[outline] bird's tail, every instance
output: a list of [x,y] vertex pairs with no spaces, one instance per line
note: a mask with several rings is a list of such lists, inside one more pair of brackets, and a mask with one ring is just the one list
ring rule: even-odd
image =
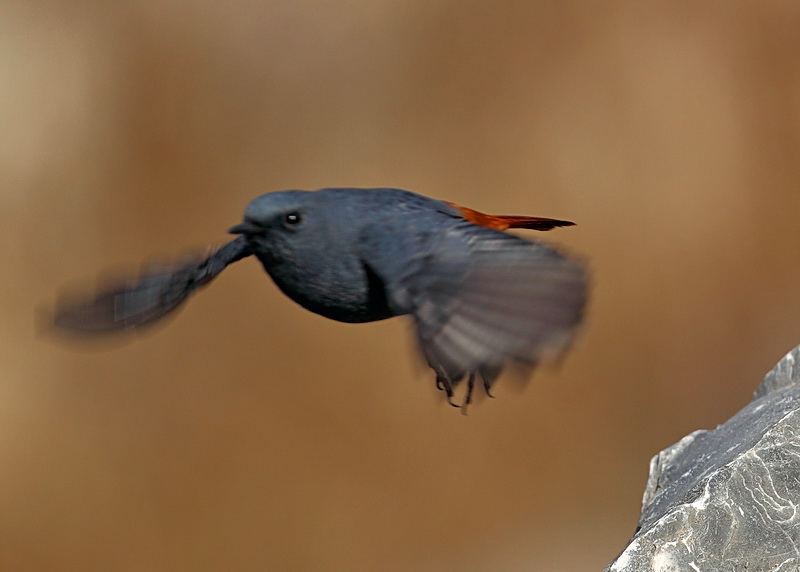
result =
[[535,217],[516,215],[491,215],[452,203],[446,203],[460,212],[464,219],[474,224],[502,231],[512,228],[529,229],[542,231],[546,231],[557,227],[572,226],[576,224],[570,221],[539,217]]

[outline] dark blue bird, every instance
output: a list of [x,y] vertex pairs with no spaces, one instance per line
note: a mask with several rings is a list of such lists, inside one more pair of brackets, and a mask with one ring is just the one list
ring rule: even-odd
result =
[[505,365],[535,366],[542,357],[563,352],[570,344],[583,315],[587,296],[586,268],[549,246],[502,232],[510,227],[543,230],[574,224],[568,221],[524,216],[493,216],[400,189],[362,189],[332,188],[313,192],[294,190],[264,194],[248,204],[243,221],[228,231],[240,236],[204,257],[186,259],[171,266],[149,268],[144,274],[83,299],[64,302],[56,310],[54,321],[56,328],[73,333],[98,334],[140,327],[159,319],[177,308],[192,292],[214,279],[227,265],[254,254],[277,285],[288,297],[312,312],[343,322],[371,322],[405,314],[413,317],[420,349],[436,375],[436,382],[452,405],[453,389],[462,379],[468,381],[464,404],[470,403],[475,382],[479,379],[487,393]]

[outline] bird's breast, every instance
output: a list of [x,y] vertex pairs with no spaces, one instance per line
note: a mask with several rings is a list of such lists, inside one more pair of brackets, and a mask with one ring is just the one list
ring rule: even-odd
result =
[[281,291],[298,304],[310,311],[336,321],[354,323],[377,321],[396,315],[389,307],[384,283],[359,261],[329,263],[325,264],[313,263],[280,262],[259,257],[264,268]]

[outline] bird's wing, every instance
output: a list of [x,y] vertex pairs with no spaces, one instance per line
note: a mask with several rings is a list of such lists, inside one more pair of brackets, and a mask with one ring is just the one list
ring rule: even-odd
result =
[[368,267],[384,281],[388,300],[397,314],[410,313],[415,320],[419,344],[428,363],[436,373],[438,385],[452,404],[453,387],[466,377],[468,386],[465,403],[469,402],[476,378],[481,379],[487,392],[502,369],[511,363],[531,367],[550,353],[559,353],[568,347],[582,318],[587,296],[587,278],[584,266],[548,246],[459,220],[444,230],[410,234],[401,228],[394,232],[391,223],[372,226],[361,240],[362,255]]
[[212,281],[226,266],[251,254],[246,238],[239,237],[207,255],[190,257],[172,265],[162,265],[149,268],[140,276],[103,286],[98,292],[87,296],[68,297],[57,304],[53,322],[55,328],[69,333],[95,335],[136,328],[155,322],[179,307],[194,291]]

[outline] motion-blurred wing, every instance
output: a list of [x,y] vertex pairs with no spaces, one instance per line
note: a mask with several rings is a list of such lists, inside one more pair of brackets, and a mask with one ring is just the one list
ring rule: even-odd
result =
[[[546,354],[562,352],[568,347],[582,318],[587,296],[587,279],[584,267],[546,245],[527,241],[512,235],[466,223],[459,223],[436,235],[430,234],[426,240],[406,248],[401,257],[413,261],[403,267],[392,260],[393,256],[374,254],[366,260],[373,271],[385,280],[389,300],[397,309],[413,315],[422,352],[437,377],[437,383],[452,403],[453,387],[466,377],[468,386],[465,404],[469,403],[474,382],[480,378],[487,392],[503,368],[512,363],[532,368]],[[382,248],[400,254],[401,247],[396,243]]]
[[157,321],[177,308],[196,290],[212,281],[226,266],[251,254],[246,238],[239,237],[204,257],[195,257],[170,266],[159,266],[149,269],[141,276],[106,287],[94,295],[63,301],[57,305],[53,321],[56,329],[75,334],[96,335],[140,327]]

